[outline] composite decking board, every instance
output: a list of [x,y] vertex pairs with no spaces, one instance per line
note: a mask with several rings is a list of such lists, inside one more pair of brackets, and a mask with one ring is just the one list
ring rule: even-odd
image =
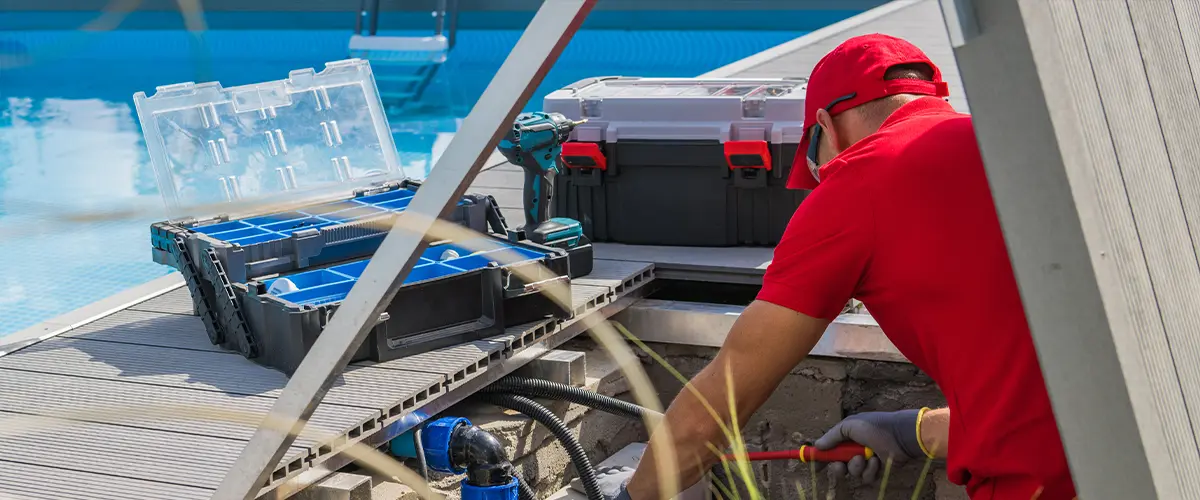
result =
[[[42,466],[69,468],[73,470],[202,488],[215,488],[245,446],[245,442],[233,440],[45,417],[36,417],[37,429],[29,428],[30,416],[0,411],[0,427],[10,431],[0,436],[0,449],[5,460]],[[289,463],[308,454],[308,449],[294,446],[287,450],[282,463]],[[17,425],[22,430],[18,433],[11,432]]]
[[488,340],[501,343],[505,345],[506,349],[513,350],[524,346],[522,345],[516,345],[518,340],[526,336],[531,332],[539,331],[548,332],[554,328],[554,322],[548,320],[544,320],[507,328],[504,334],[488,338]]
[[613,292],[612,287],[604,286],[572,285],[572,304],[575,310],[577,317],[587,314],[591,309],[595,309],[607,302],[608,298]]
[[[246,441],[250,439],[260,419],[267,414],[276,398],[260,396],[236,396],[219,392],[186,389],[13,370],[0,370],[0,408],[11,412],[105,423],[164,431]],[[297,439],[295,445],[310,448],[341,435],[380,415],[378,410],[324,403],[318,407]]]
[[628,279],[653,267],[650,263],[645,262],[599,259],[594,259],[593,270],[589,275],[572,280],[572,284],[607,287],[614,291]]
[[194,315],[193,303],[189,291],[188,287],[181,287],[132,306],[128,310],[153,312],[186,315]]
[[60,337],[135,344],[182,349],[228,352],[217,346],[212,344],[199,317],[166,313],[128,310],[115,313],[61,334]]
[[63,468],[12,462],[0,459],[0,499],[39,500],[202,500],[210,498],[213,490],[116,476],[106,474],[80,471]]
[[473,367],[480,368],[479,363],[483,360],[488,359],[495,353],[501,352],[505,346],[502,342],[487,340],[480,340],[464,344],[450,347],[380,363],[363,362],[359,365],[391,370],[400,370],[439,374],[447,377],[447,382],[457,374]]
[[681,247],[619,244],[615,243],[594,243],[595,259],[643,262],[653,263],[656,268],[727,271],[754,273],[762,274],[773,259],[774,247]]
[[[234,353],[200,351],[56,337],[20,351],[20,355],[0,357],[0,368],[4,368],[195,389],[246,395],[278,396],[287,382],[287,377],[280,372],[255,364]],[[324,402],[386,411],[395,405],[441,383],[441,376],[416,372],[399,373],[366,367],[352,367],[341,375],[326,395]]]

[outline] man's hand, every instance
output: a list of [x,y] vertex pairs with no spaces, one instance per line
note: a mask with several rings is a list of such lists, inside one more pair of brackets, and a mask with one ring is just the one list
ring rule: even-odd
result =
[[[685,388],[670,405],[660,426],[668,426],[670,440],[657,443],[654,436],[628,487],[630,497],[634,500],[674,497],[677,492],[664,492],[660,487],[655,455],[674,452],[679,471],[661,471],[676,476],[679,487],[686,489],[696,483],[719,458],[709,448],[725,449],[730,445],[718,422],[731,422],[730,395],[734,396],[739,425],[743,425],[771,394],[783,379],[809,352],[823,333],[829,321],[813,318],[769,302],[757,301],[746,308],[735,323],[717,357],[690,381],[692,388]],[[658,449],[664,443],[669,449]]]
[[[829,466],[835,474],[856,476],[869,483],[876,481],[885,461],[890,458],[895,466],[914,460],[922,460],[935,457],[925,452],[932,447],[922,439],[945,442],[941,430],[949,427],[941,425],[940,415],[933,412],[945,412],[945,422],[948,422],[948,410],[934,410],[923,409],[892,412],[871,412],[853,415],[838,423],[813,444],[820,450],[830,449],[843,442],[850,441],[871,448],[874,453],[873,458],[856,457],[847,463],[836,462]],[[930,424],[932,433],[918,427],[918,422],[927,423],[930,416],[939,421]]]

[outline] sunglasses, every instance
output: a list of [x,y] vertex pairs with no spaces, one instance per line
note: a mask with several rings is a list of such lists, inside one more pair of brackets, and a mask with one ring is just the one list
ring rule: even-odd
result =
[[[818,157],[819,144],[822,131],[822,127],[818,124],[813,124],[812,129],[809,146],[806,154],[809,168],[813,175],[819,182],[818,171],[819,166]],[[839,103],[855,98],[857,93],[851,93],[834,100],[824,108],[828,112]]]

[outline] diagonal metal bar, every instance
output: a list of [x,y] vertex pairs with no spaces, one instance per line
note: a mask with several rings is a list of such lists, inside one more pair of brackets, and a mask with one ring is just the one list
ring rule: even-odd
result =
[[437,217],[447,215],[454,207],[511,124],[570,40],[597,0],[546,0],[542,5],[417,193],[406,212],[413,220],[393,226],[360,278],[301,364],[276,402],[214,494],[213,499],[229,500],[254,498],[316,407],[394,296],[420,254],[429,244],[423,239]]

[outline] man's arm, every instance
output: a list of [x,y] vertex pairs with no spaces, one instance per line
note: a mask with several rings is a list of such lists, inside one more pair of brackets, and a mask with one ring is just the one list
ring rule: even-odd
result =
[[[765,301],[756,301],[746,308],[732,327],[716,358],[689,382],[696,391],[684,388],[671,404],[660,424],[668,426],[671,446],[674,450],[680,468],[678,472],[679,486],[684,489],[696,483],[711,466],[719,461],[707,444],[721,450],[727,449],[729,443],[720,426],[699,398],[704,398],[731,430],[729,397],[733,393],[739,429],[767,399],[791,370],[808,354],[826,329],[828,320],[814,318]],[[660,492],[659,474],[667,471],[659,471],[653,455],[672,451],[658,449],[652,444],[647,450],[627,487],[630,498],[637,500],[674,497],[674,492],[664,497]],[[727,371],[733,386],[727,388]]]

